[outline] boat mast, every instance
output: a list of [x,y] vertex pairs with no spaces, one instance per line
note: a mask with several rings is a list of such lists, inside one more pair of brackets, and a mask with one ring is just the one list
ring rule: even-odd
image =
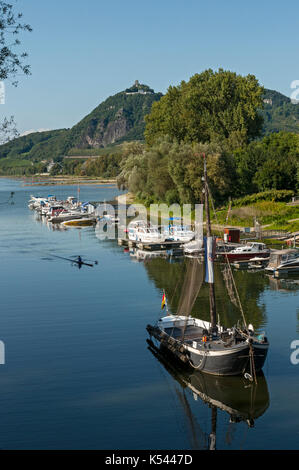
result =
[[[206,156],[207,155],[203,154],[204,162],[204,186],[205,204],[206,216],[207,236],[207,240],[212,236],[211,225],[210,221],[209,198],[208,182],[207,177],[207,171]],[[216,310],[215,293],[214,282],[209,282],[209,289],[210,311],[211,325],[212,329],[212,333],[217,331]]]
[[77,207],[79,207],[79,206],[80,200],[79,202],[80,196],[80,187],[78,182],[77,193]]
[[213,405],[211,410],[212,414],[211,419],[212,426],[211,433],[209,437],[209,450],[216,450],[216,437],[217,419],[217,407]]

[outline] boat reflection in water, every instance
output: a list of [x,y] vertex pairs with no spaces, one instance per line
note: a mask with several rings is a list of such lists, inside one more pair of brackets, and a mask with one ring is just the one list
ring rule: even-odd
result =
[[157,258],[169,258],[169,254],[166,250],[152,251],[137,249],[134,248],[130,250],[130,254],[131,258],[136,260],[139,261],[146,261]]
[[[192,438],[192,448],[197,449],[216,450],[217,416],[218,409],[228,414],[228,424],[246,422],[249,428],[254,427],[255,421],[264,414],[269,406],[270,400],[266,379],[261,371],[257,376],[257,383],[250,382],[242,377],[232,376],[227,377],[210,375],[182,367],[180,361],[176,361],[170,356],[168,351],[161,346],[157,348],[151,340],[147,340],[148,348],[164,367],[167,371],[181,386],[183,390],[178,390],[178,395],[189,422]],[[186,390],[190,390],[195,401],[199,400],[208,405],[211,410],[211,417],[210,432],[203,432],[200,427],[190,405]],[[230,440],[233,437],[231,433]]]
[[288,275],[286,273],[284,277],[274,278],[273,276],[269,275],[269,286],[271,290],[273,290],[287,293],[292,292],[296,292],[299,288],[299,284],[298,273],[296,277],[294,276],[296,275]]
[[33,220],[34,218],[35,222],[40,223],[47,227],[49,231],[65,231],[69,229],[65,226],[61,224],[54,224],[50,222],[49,221],[49,220],[37,212],[35,212],[33,216]]

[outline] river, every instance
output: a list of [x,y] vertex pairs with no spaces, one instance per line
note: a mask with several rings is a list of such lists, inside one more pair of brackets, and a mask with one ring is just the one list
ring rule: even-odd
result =
[[[140,263],[113,240],[100,240],[93,227],[53,230],[28,209],[27,204],[32,192],[43,196],[53,194],[60,198],[77,194],[77,186],[62,186],[36,187],[24,186],[22,180],[1,179],[0,183],[0,214],[1,296],[0,339],[5,347],[5,364],[0,366],[0,449],[201,449],[211,447],[211,433],[217,449],[297,449],[299,440],[299,364],[291,363],[291,343],[299,338],[299,278],[276,280],[261,272],[237,271],[236,280],[247,318],[258,330],[266,332],[270,342],[269,354],[257,390],[243,378],[225,380],[187,373],[179,370],[148,348],[146,326],[161,317],[161,296],[165,288],[170,309],[174,312],[178,303],[188,260],[156,259]],[[238,318],[236,309],[231,306],[223,284],[220,264],[216,268],[216,299],[220,319],[229,325]],[[80,199],[86,201],[112,200],[119,192],[117,188],[97,185],[81,186]],[[77,267],[52,255],[67,257],[80,255],[84,259],[99,261],[94,267]],[[192,310],[195,316],[208,318],[204,285]],[[13,191],[14,205],[9,204],[9,195]]]

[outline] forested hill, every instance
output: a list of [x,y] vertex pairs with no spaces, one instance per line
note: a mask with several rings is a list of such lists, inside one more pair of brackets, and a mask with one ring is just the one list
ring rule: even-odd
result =
[[0,146],[0,159],[6,158],[13,159],[17,158],[32,159],[47,159],[47,155],[54,154],[61,151],[64,147],[69,130],[67,129],[58,129],[60,130],[55,130],[31,133],[14,139]]
[[[132,87],[110,97],[100,104],[89,114],[71,129],[64,129],[34,133],[14,139],[0,147],[0,173],[5,174],[19,173],[22,168],[27,169],[34,164],[43,160],[51,160],[72,153],[72,149],[76,149],[74,154],[87,154],[89,148],[91,156],[97,153],[96,149],[102,149],[131,140],[144,141],[145,122],[144,117],[150,112],[153,102],[160,100],[163,94],[154,92],[151,88],[136,81]],[[262,112],[264,119],[264,135],[283,130],[286,131],[299,133],[299,104],[293,104],[289,98],[274,90],[266,90],[264,97],[264,108]]]
[[156,93],[146,85],[139,84],[136,80],[135,85],[126,90],[108,98],[98,106],[87,116],[71,129],[70,133],[70,137],[73,147],[80,148],[102,148],[112,144],[135,140],[144,140],[144,135],[145,123],[144,116],[150,112],[153,102],[158,100],[162,97],[162,93]]
[[160,100],[162,94],[154,92],[151,88],[136,81],[133,86],[105,100],[71,129],[34,133],[14,139],[8,143],[0,146],[0,159],[4,158],[37,161],[53,159],[67,154],[71,148],[84,149],[99,149],[126,141],[143,140],[144,136],[145,123],[144,116],[150,112],[153,101]]
[[292,104],[291,99],[276,91],[266,89],[264,97],[264,108],[262,112],[264,119],[264,126],[263,131],[265,135],[275,132],[283,131],[299,133],[299,104]]

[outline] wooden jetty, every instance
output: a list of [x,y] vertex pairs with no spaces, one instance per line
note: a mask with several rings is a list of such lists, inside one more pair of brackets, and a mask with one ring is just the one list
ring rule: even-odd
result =
[[155,243],[148,242],[134,241],[127,238],[118,238],[118,245],[128,246],[132,248],[137,248],[142,250],[153,251],[159,251],[163,250],[170,251],[174,254],[179,254],[183,253],[182,245],[182,241],[176,241],[154,242]]
[[232,266],[238,269],[247,269],[249,265],[249,260],[243,260],[245,261],[240,260],[238,261],[237,261],[233,263],[232,262]]

